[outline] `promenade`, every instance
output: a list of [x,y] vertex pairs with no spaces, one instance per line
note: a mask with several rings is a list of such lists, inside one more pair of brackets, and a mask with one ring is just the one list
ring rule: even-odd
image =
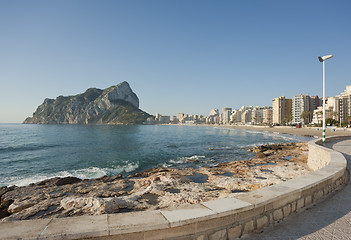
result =
[[[263,230],[261,233],[251,234],[244,237],[242,239],[272,240],[273,239],[299,239],[303,240],[326,239],[351,239],[351,185],[347,184],[340,192],[334,194],[324,201],[306,209],[304,211],[289,217],[284,221],[278,225],[272,226]],[[348,161],[348,170],[350,170],[351,160],[351,139],[328,143],[327,142],[326,146],[342,153]]]

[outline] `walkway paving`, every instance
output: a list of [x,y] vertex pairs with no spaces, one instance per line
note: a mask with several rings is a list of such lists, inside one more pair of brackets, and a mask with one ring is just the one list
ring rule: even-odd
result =
[[[349,184],[339,192],[334,194],[324,201],[314,206],[307,208],[305,211],[290,217],[283,222],[277,225],[264,229],[263,232],[256,234],[251,234],[247,236],[242,239],[255,239],[259,240],[292,239],[307,240],[324,239],[328,240],[351,239],[351,185]],[[351,140],[344,140],[342,141],[327,144],[326,146],[343,153],[348,162],[348,168],[350,171],[351,161]]]

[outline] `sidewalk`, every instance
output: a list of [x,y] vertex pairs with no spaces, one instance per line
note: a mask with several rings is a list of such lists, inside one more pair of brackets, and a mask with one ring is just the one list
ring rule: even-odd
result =
[[[305,240],[324,239],[328,240],[333,239],[351,239],[351,185],[349,184],[339,192],[334,194],[324,201],[316,205],[306,209],[306,210],[288,218],[287,220],[275,226],[264,229],[262,233],[256,234],[251,234],[242,238],[243,239],[273,240],[284,239],[298,239]],[[348,161],[348,168],[350,171],[351,161],[351,139],[337,142],[329,143],[326,146],[342,153]]]

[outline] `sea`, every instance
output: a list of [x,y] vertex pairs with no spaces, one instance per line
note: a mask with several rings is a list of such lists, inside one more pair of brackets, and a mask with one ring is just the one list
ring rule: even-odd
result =
[[72,176],[84,179],[98,178],[106,175],[111,176],[118,174],[126,176],[147,169],[158,167],[172,167],[177,168],[213,166],[223,162],[248,160],[255,155],[251,152],[247,152],[250,147],[266,144],[290,142],[306,142],[312,138],[265,132],[203,126],[171,125],[48,125],[24,124],[0,124],[0,186],[23,186],[50,178]]

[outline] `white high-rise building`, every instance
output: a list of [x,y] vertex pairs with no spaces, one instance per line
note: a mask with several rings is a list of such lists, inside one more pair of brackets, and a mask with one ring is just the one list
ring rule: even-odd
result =
[[310,96],[301,94],[299,95],[294,95],[292,99],[292,123],[300,123],[304,122],[304,119],[301,118],[302,113],[305,111],[310,111]]
[[231,115],[232,111],[232,108],[223,108],[222,111],[222,123],[225,124],[229,124],[230,122]]
[[346,86],[346,90],[342,93],[339,95],[335,97],[338,98],[338,110],[337,114],[340,122],[350,122],[349,118],[351,118],[351,85],[347,85],[349,86]]

